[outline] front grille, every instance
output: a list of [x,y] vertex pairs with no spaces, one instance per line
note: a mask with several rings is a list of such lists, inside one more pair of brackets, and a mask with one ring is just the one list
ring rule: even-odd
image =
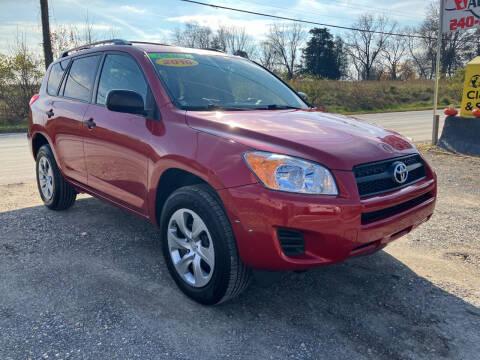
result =
[[[360,197],[362,198],[399,189],[419,181],[426,177],[426,170],[422,158],[417,154],[376,162],[358,165],[353,168]],[[392,167],[398,162],[402,162],[406,165],[408,172],[408,177],[406,183],[400,184],[394,180]]]
[[361,217],[361,221],[362,225],[368,224],[383,219],[414,207],[424,202],[432,197],[431,193],[427,193],[413,199],[394,206],[371,212],[366,213],[362,213]]
[[291,229],[279,228],[277,231],[278,238],[280,242],[281,247],[286,256],[301,255],[305,253],[305,243],[303,235],[300,231]]

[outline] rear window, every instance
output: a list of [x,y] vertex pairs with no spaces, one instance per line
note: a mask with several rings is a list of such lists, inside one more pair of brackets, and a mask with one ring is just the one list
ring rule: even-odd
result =
[[60,62],[53,65],[51,70],[49,76],[47,84],[47,93],[51,95],[56,95],[61,81],[64,73],[68,65],[69,61],[70,60],[65,60]]
[[63,96],[84,101],[88,101],[90,100],[98,64],[100,58],[99,54],[94,56],[91,56],[74,59],[67,77]]

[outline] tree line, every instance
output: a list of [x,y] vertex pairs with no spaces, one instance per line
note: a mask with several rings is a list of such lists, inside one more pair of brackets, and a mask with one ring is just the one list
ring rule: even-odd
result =
[[[400,28],[399,24],[385,16],[377,16],[370,14],[360,15],[352,25],[356,30],[344,31],[342,35],[334,36],[328,28],[314,28],[307,31],[298,23],[275,23],[270,26],[264,39],[256,40],[247,35],[245,28],[221,25],[216,31],[196,23],[189,23],[180,29],[176,29],[171,40],[172,44],[189,47],[217,49],[228,53],[247,57],[258,62],[271,71],[283,73],[287,79],[307,75],[325,79],[341,80],[395,80],[432,79],[435,73],[436,53],[439,12],[435,2],[428,8],[425,18],[421,24],[415,27]],[[480,54],[480,29],[449,33],[443,36],[441,47],[441,73],[451,78],[467,61]]]
[[[434,77],[436,58],[436,43],[439,15],[435,2],[428,9],[422,23],[414,27],[401,28],[398,23],[385,16],[365,14],[358,17],[351,27],[362,31],[345,30],[335,36],[328,28],[316,27],[308,30],[299,23],[271,23],[262,39],[256,39],[249,35],[245,28],[231,25],[220,25],[214,29],[194,23],[188,23],[175,30],[168,43],[192,48],[213,49],[249,58],[287,79],[322,79],[355,81],[362,80],[395,80],[430,79]],[[22,120],[28,115],[28,101],[38,88],[43,75],[43,60],[40,54],[28,48],[24,37],[19,36],[10,54],[0,54],[0,122]],[[453,78],[466,62],[480,54],[480,28],[447,34],[442,38],[441,73],[448,78]],[[50,33],[54,57],[58,58],[64,50],[97,40],[118,37],[114,30],[97,33],[87,16],[83,27],[58,26]],[[396,36],[391,33],[402,34],[407,36]]]

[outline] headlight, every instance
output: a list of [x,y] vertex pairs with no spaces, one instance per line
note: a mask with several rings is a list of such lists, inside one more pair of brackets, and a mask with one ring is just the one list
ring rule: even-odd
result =
[[298,193],[314,194],[333,195],[338,195],[337,187],[334,179],[330,171],[326,168],[320,165],[304,160],[284,155],[277,154],[258,151],[244,153],[244,158],[250,168],[254,173],[267,188],[284,191]]

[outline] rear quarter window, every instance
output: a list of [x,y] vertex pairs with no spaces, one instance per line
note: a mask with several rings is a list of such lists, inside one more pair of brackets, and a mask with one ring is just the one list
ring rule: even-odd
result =
[[49,74],[47,85],[47,93],[51,95],[57,95],[58,89],[62,79],[64,73],[69,63],[69,60],[64,60],[53,65]]

